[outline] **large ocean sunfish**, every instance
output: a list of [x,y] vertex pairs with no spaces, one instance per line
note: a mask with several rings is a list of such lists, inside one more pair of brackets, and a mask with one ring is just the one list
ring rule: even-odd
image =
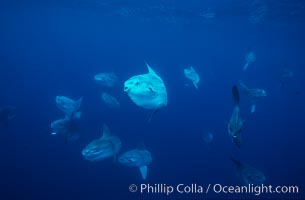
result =
[[167,106],[167,91],[165,85],[163,81],[147,63],[148,73],[134,76],[125,81],[124,86],[124,90],[129,96],[132,101],[138,106],[147,109],[158,110],[163,107]]
[[152,161],[152,157],[150,152],[144,148],[140,149],[138,148],[126,152],[120,155],[117,161],[123,165],[130,167],[139,167],[143,180],[145,180],[147,176],[147,165],[149,165]]
[[105,123],[103,126],[103,135],[99,138],[91,142],[82,150],[82,154],[87,160],[92,161],[98,161],[103,160],[109,157],[116,157],[116,155],[119,151],[121,148],[121,140],[116,136],[112,135],[107,125]]

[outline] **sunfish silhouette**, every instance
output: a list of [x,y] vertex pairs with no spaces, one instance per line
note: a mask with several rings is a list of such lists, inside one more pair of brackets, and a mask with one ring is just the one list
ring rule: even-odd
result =
[[241,117],[239,105],[239,94],[237,86],[234,85],[232,88],[232,92],[235,106],[234,105],[234,109],[228,124],[228,132],[236,146],[239,147],[241,146],[241,135],[244,122],[244,121]]
[[133,102],[138,106],[143,108],[148,109],[154,110],[154,113],[161,108],[167,106],[167,91],[165,85],[163,81],[147,63],[146,65],[148,69],[148,73],[134,76],[125,81],[124,86],[124,90],[128,95]]
[[109,157],[113,157],[115,158],[117,153],[118,153],[121,148],[121,141],[117,136],[111,135],[111,133],[107,125],[105,123],[103,126],[103,135],[99,138],[91,142],[82,150],[82,154],[87,160],[92,161],[98,161],[103,160]]
[[266,179],[264,173],[257,169],[236,159],[231,156],[230,158],[233,163],[234,163],[238,177],[247,185],[251,184],[255,185],[259,185],[263,184]]
[[147,176],[147,165],[149,165],[152,161],[151,153],[147,150],[144,148],[136,148],[138,149],[131,150],[126,152],[122,154],[118,157],[118,162],[122,164],[123,165],[130,167],[139,167],[143,180],[145,180]]
[[184,74],[186,77],[187,78],[192,81],[194,86],[195,86],[196,89],[198,89],[198,84],[200,80],[200,78],[198,74],[192,66],[191,67],[184,69]]

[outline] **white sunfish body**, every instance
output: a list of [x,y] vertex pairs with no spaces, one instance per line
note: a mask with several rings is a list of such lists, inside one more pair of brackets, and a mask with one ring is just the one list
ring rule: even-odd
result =
[[118,157],[118,162],[125,166],[132,167],[139,167],[143,180],[145,180],[147,176],[147,165],[149,165],[152,161],[151,153],[148,151],[144,149],[136,149],[125,152]]
[[98,161],[103,160],[110,157],[115,157],[121,148],[121,141],[118,137],[111,135],[109,128],[104,123],[103,130],[103,134],[101,138],[94,140],[87,145],[82,151],[82,154],[87,160],[92,161]]
[[196,89],[198,89],[198,85],[200,80],[200,78],[198,74],[192,66],[191,67],[184,69],[184,74],[186,77],[187,78],[192,81],[194,86],[195,86]]
[[163,107],[167,106],[167,91],[165,85],[163,81],[154,71],[148,64],[146,64],[149,72],[146,74],[137,75],[130,78],[124,83],[124,90],[128,95],[133,102],[138,106],[146,109],[150,109],[157,110]]

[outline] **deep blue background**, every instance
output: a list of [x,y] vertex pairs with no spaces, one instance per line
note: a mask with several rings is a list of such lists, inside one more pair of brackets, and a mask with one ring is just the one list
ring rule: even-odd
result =
[[[127,192],[130,183],[143,184],[138,169],[124,167],[110,159],[93,164],[82,157],[81,150],[91,141],[100,136],[102,124],[107,123],[113,133],[120,137],[123,143],[122,152],[136,147],[143,141],[154,158],[149,168],[147,182],[172,184],[181,183],[189,184],[195,182],[199,184],[218,183],[225,185],[241,185],[228,156],[232,155],[263,171],[267,177],[266,184],[277,185],[298,185],[301,194],[295,196],[268,195],[264,197],[280,199],[287,197],[304,198],[305,192],[304,174],[305,140],[304,68],[305,60],[304,1],[256,1],[268,6],[268,11],[261,22],[253,24],[248,19],[252,1],[219,1],[167,2],[159,1],[154,4],[174,7],[170,14],[166,12],[138,12],[127,16],[117,15],[117,10],[123,8],[134,9],[152,6],[150,1],[111,1],[106,6],[99,1],[35,2],[1,1],[0,18],[0,106],[13,105],[18,108],[17,117],[11,121],[9,127],[0,129],[0,199],[120,199],[169,198],[162,195],[142,196]],[[123,91],[123,84],[130,76],[146,73],[145,60],[164,79],[168,92],[168,106],[160,111],[151,123],[146,123],[150,112],[135,106]],[[249,114],[249,99],[241,93],[241,112],[246,121],[243,133],[243,146],[239,150],[233,145],[227,132],[227,124],[233,108],[231,87],[241,79],[251,87],[264,88],[267,92],[267,97],[259,102],[255,114]],[[81,128],[81,140],[66,145],[62,136],[51,136],[50,123],[63,115],[54,103],[56,95],[64,95],[76,99],[83,97]],[[92,78],[99,72],[114,72],[120,77],[120,84],[110,91],[97,85]],[[192,87],[183,75],[183,69],[189,65],[194,65],[201,77],[198,92]],[[110,92],[118,98],[121,104],[120,110],[111,110],[102,103],[100,96],[102,91]],[[294,70],[295,75],[286,88],[280,88],[279,72],[285,66]],[[245,53],[250,49],[256,53],[257,59],[246,72],[242,71]],[[201,9],[210,8],[215,9],[216,19],[201,19],[195,14]],[[201,139],[202,134],[212,130],[215,138],[209,149]],[[195,195],[194,198],[245,198],[241,195]],[[170,23],[163,20],[169,16],[177,17],[177,23]],[[177,198],[190,198],[190,195],[178,195]]]

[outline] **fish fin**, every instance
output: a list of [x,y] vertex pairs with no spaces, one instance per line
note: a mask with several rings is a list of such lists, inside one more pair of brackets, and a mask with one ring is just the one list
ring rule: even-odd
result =
[[143,166],[139,167],[140,169],[141,175],[144,181],[146,179],[147,175],[147,166]]
[[148,67],[148,72],[154,74],[156,74],[154,70],[150,67],[148,63],[146,63],[147,69]]
[[149,124],[157,113],[158,113],[159,109],[155,109],[150,115],[148,121]]
[[80,111],[78,112],[76,112],[73,117],[73,118],[78,119],[80,119],[82,112]]
[[232,92],[235,106],[239,106],[239,101],[240,101],[238,88],[237,87],[235,84],[232,88]]
[[239,84],[243,90],[247,91],[250,89],[246,86],[248,85],[244,85],[246,84],[241,80],[239,80]]
[[256,109],[256,105],[254,104],[252,104],[251,107],[251,113],[254,113]]
[[78,105],[81,105],[83,98],[84,97],[80,97],[77,101]]
[[198,88],[198,84],[194,81],[193,80],[193,85],[194,85],[197,90]]
[[103,127],[103,133],[102,138],[106,138],[110,136],[111,134],[110,130],[106,124],[104,122]]
[[248,66],[249,66],[249,62],[246,62],[246,63],[243,68],[244,71],[247,70]]

